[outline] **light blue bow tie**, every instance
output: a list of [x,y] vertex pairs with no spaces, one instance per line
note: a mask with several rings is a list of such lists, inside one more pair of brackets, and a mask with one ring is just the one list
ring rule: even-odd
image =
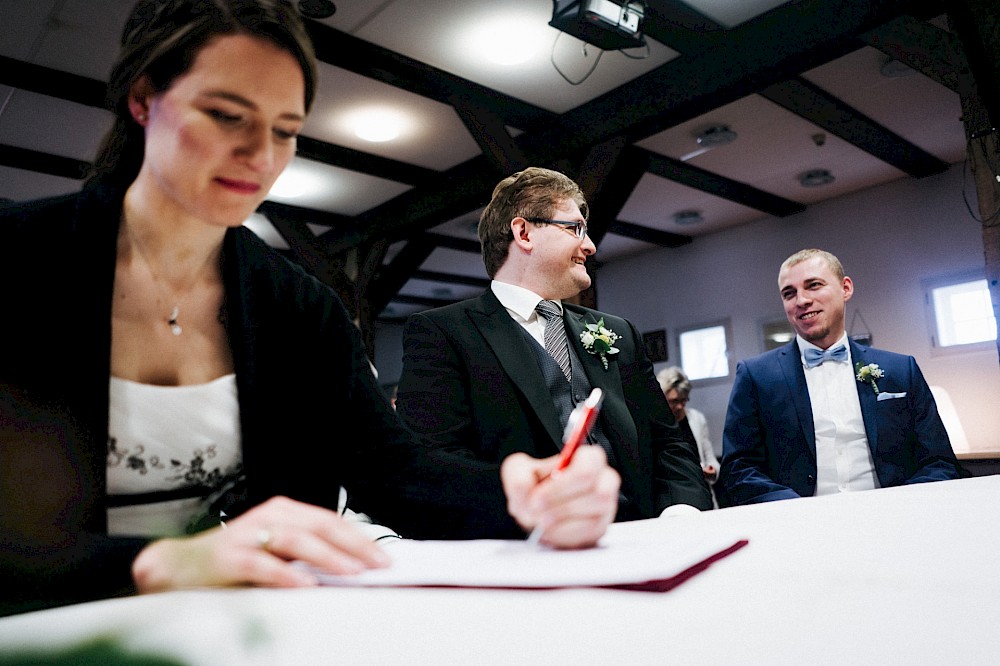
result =
[[822,364],[824,361],[829,360],[846,362],[848,359],[848,352],[845,345],[841,344],[834,348],[826,350],[822,350],[812,347],[805,349],[804,354],[805,363],[807,368],[812,368]]

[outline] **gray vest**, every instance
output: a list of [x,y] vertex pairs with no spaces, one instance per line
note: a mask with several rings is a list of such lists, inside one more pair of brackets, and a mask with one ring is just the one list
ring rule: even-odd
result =
[[[572,381],[567,381],[562,369],[550,354],[524,328],[520,327],[534,352],[555,407],[559,415],[561,424],[565,425],[576,404],[586,400],[593,388],[577,354],[572,337],[569,338],[569,356],[571,368]],[[609,464],[615,466],[615,456],[609,441],[603,432],[600,418],[598,418],[588,438],[589,443],[601,445],[606,452]]]

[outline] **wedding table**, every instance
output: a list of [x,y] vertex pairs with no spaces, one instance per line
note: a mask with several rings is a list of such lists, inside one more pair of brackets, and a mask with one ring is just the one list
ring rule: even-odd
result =
[[750,543],[666,593],[584,588],[541,590],[329,587],[303,590],[243,589],[182,591],[95,602],[0,619],[0,658],[27,651],[68,647],[103,636],[133,650],[170,656],[185,664],[533,664],[957,664],[996,663],[1000,618],[1000,475],[718,510],[700,514],[613,525],[605,539],[607,545],[638,538],[659,539],[704,534],[721,540],[744,538]]

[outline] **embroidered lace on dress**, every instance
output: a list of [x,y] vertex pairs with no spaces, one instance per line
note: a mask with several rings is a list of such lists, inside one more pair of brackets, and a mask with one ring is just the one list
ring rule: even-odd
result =
[[110,387],[109,433],[107,459],[108,531],[112,536],[172,536],[194,531],[196,523],[203,526],[206,512],[213,498],[240,478],[242,471],[241,436],[235,374],[230,374],[204,384],[185,386],[156,386],[112,377]]

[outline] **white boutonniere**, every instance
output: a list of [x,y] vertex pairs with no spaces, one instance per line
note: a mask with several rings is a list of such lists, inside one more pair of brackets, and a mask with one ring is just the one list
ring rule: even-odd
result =
[[619,337],[616,333],[604,326],[603,317],[595,324],[587,324],[580,336],[584,349],[590,354],[599,356],[605,370],[609,369],[607,356],[616,354],[620,351],[613,346]]
[[876,396],[880,393],[877,385],[876,380],[884,377],[884,371],[878,365],[874,363],[863,365],[860,362],[856,364],[856,379],[860,382],[870,384]]

